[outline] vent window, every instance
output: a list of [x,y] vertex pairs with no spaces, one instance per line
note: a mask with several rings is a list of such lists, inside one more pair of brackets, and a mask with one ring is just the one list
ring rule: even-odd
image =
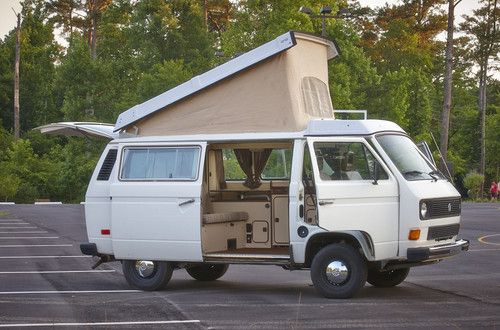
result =
[[304,77],[302,80],[302,84],[301,86],[305,108],[306,113],[313,117],[328,118],[333,118],[333,108],[328,88],[326,84],[318,78],[312,77]]
[[97,179],[97,180],[101,181],[105,181],[109,180],[109,178],[116,160],[117,154],[117,149],[110,149],[107,154],[98,174]]

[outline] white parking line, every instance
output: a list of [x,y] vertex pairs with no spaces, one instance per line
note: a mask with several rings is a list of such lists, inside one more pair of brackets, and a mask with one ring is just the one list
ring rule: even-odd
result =
[[80,323],[37,323],[15,324],[4,324],[0,325],[0,327],[4,328],[9,327],[53,327],[86,326],[109,326],[132,325],[156,325],[177,324],[196,323],[200,323],[200,320],[169,320],[167,321],[142,321],[120,322],[102,322]]
[[16,231],[18,232],[14,231],[7,231],[5,232],[1,231],[0,234],[18,234],[35,233],[47,233],[47,231]]
[[77,270],[73,271],[10,271],[0,272],[0,275],[15,274],[57,274],[62,273],[60,274],[69,273],[108,273],[115,272],[115,270]]
[[500,251],[500,249],[473,249],[471,250],[466,251],[469,252],[474,252],[489,251]]
[[86,294],[107,293],[136,293],[143,292],[145,291],[137,290],[86,290],[78,291],[75,290],[71,291],[8,291],[0,292],[0,295],[14,295],[37,294]]
[[48,244],[44,245],[0,245],[0,248],[10,248],[27,247],[70,247],[74,245],[70,244],[55,244],[53,245]]
[[31,225],[30,223],[18,222],[0,222],[0,226],[7,225]]
[[24,237],[0,237],[0,240],[7,239],[57,239],[60,238],[55,236],[49,237],[50,236],[45,237],[39,236],[34,236],[32,237],[26,236]]
[[69,255],[65,256],[0,256],[0,259],[31,259],[58,258],[92,258],[92,256],[86,255]]

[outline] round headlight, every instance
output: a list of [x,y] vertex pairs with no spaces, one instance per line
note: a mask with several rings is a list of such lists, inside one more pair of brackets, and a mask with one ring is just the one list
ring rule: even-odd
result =
[[427,204],[424,202],[420,204],[420,214],[422,219],[425,219],[427,214]]

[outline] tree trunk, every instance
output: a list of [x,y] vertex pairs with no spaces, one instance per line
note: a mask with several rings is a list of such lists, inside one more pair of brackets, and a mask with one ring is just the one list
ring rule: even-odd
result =
[[91,56],[94,61],[97,57],[96,43],[97,35],[97,11],[94,7],[94,9],[91,14],[92,19],[91,36]]
[[446,169],[449,133],[449,126],[452,98],[452,84],[453,62],[453,44],[454,22],[454,9],[455,7],[454,0],[449,0],[447,36],[447,40],[445,58],[444,92],[444,97],[441,121],[441,125],[440,148],[443,158],[441,161],[441,165],[442,171]]
[[15,140],[19,139],[20,135],[20,115],[19,94],[19,83],[20,77],[19,73],[20,69],[20,53],[21,31],[21,27],[20,22],[21,18],[21,14],[17,14],[17,31],[16,36],[15,59],[15,63],[14,72],[15,70],[14,79],[14,136]]
[[[484,176],[485,174],[486,157],[485,152],[485,134],[486,136],[485,127],[486,118],[487,94],[486,92],[487,82],[488,56],[481,63],[480,71],[479,88],[479,92],[478,103],[480,115],[480,143],[481,147],[480,154],[480,160],[479,173]],[[484,180],[481,186],[480,195],[481,199],[483,196],[484,184]]]
[[202,8],[203,6],[203,11],[204,23],[207,30],[209,30],[208,17],[208,0],[203,0],[202,3],[203,1]]

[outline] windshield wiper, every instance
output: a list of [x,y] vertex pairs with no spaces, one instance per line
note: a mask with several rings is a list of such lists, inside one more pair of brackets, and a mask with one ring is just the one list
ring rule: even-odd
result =
[[436,170],[434,170],[428,173],[428,175],[432,177],[435,180],[433,181],[438,181],[438,180],[442,174],[440,174],[442,173]]
[[406,176],[407,175],[419,175],[423,174],[423,172],[416,170],[409,170],[411,171],[406,171],[402,173],[402,174]]

